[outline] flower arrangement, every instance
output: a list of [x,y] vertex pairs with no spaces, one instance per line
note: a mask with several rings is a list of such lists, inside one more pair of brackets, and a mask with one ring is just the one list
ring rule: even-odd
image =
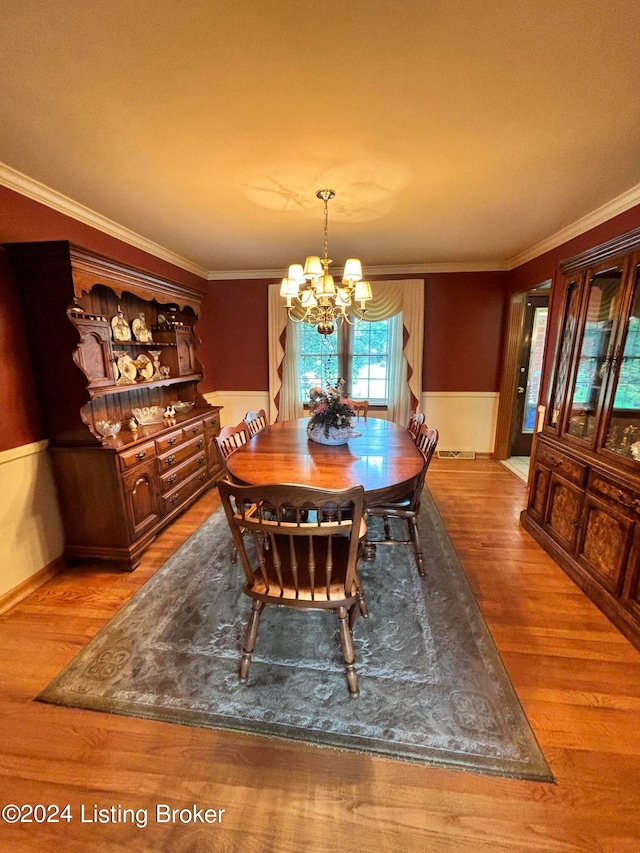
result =
[[311,415],[308,426],[308,432],[315,426],[322,425],[325,435],[329,437],[329,431],[331,427],[338,429],[348,429],[352,426],[351,419],[355,414],[352,401],[345,394],[345,383],[343,379],[339,379],[336,386],[327,385],[326,391],[319,386],[312,388],[310,392],[310,400],[309,407]]

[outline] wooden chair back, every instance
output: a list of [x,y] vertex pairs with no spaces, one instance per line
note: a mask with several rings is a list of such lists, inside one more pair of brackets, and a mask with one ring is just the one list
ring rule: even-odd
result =
[[240,683],[247,682],[261,614],[265,606],[274,605],[306,610],[319,609],[332,610],[337,617],[349,693],[354,699],[359,695],[352,630],[358,611],[367,616],[366,602],[357,570],[361,547],[366,531],[364,519],[364,489],[362,484],[339,492],[296,485],[241,486],[224,480],[218,483],[221,500],[245,574],[244,592],[252,601],[239,670]]
[[353,400],[353,408],[358,420],[359,420],[362,413],[364,420],[367,420],[369,403],[368,400]]
[[268,422],[267,416],[265,410],[262,409],[258,411],[250,411],[246,413],[243,420],[247,426],[251,437],[255,435],[267,426]]
[[219,435],[214,437],[222,460],[226,460],[230,454],[250,440],[251,436],[247,427],[246,423],[243,421],[235,426],[226,426],[221,429]]
[[407,428],[414,440],[418,433],[420,427],[424,424],[425,420],[425,415],[421,413],[412,412],[410,416]]
[[[342,604],[349,607],[357,595],[355,580],[360,539],[364,536],[364,489],[360,485],[349,489],[333,491],[296,485],[272,485],[242,486],[221,480],[218,485],[220,496],[245,573],[245,593],[258,596],[267,603],[296,607],[335,608]],[[253,548],[247,548],[246,536],[253,538]]]

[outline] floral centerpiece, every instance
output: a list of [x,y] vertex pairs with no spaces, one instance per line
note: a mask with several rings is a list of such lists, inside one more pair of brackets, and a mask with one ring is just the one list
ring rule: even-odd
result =
[[345,443],[351,438],[362,434],[353,428],[351,419],[355,414],[352,401],[345,395],[345,381],[341,378],[335,386],[327,385],[326,391],[319,386],[312,388],[310,392],[309,408],[311,415],[307,428],[308,437],[319,443],[336,445]]

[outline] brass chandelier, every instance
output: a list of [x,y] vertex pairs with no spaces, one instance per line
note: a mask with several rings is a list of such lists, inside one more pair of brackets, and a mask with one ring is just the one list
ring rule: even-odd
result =
[[[324,336],[330,335],[338,324],[345,322],[354,325],[364,318],[367,301],[372,298],[370,282],[363,280],[361,260],[354,258],[346,259],[341,284],[336,284],[333,277],[329,272],[329,266],[332,262],[328,255],[328,201],[335,197],[335,192],[330,189],[317,190],[316,195],[324,204],[324,233],[323,256],[307,256],[304,266],[295,263],[289,266],[287,277],[282,279],[280,295],[285,298],[289,318],[295,322],[304,322],[316,326],[319,333]],[[300,317],[300,308],[304,313]]]

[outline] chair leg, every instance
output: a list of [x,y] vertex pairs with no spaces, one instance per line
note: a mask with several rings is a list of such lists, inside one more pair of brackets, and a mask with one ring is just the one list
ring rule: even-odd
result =
[[359,694],[355,665],[353,641],[351,630],[347,621],[347,609],[344,607],[339,607],[336,611],[339,623],[340,635],[342,646],[348,687],[351,698],[358,698]]
[[239,682],[246,683],[251,662],[252,654],[256,639],[259,621],[261,613],[265,606],[264,602],[254,599],[252,601],[251,612],[247,626],[245,636],[245,640],[239,673]]
[[[356,571],[356,587],[357,585],[356,597],[360,613],[363,618],[368,618],[369,614],[368,608],[363,588],[358,574]],[[352,625],[351,621],[349,625]]]
[[409,523],[410,533],[415,555],[416,563],[419,574],[423,577],[425,576],[424,567],[423,548],[420,534],[418,529],[417,520],[415,517],[409,517]]

